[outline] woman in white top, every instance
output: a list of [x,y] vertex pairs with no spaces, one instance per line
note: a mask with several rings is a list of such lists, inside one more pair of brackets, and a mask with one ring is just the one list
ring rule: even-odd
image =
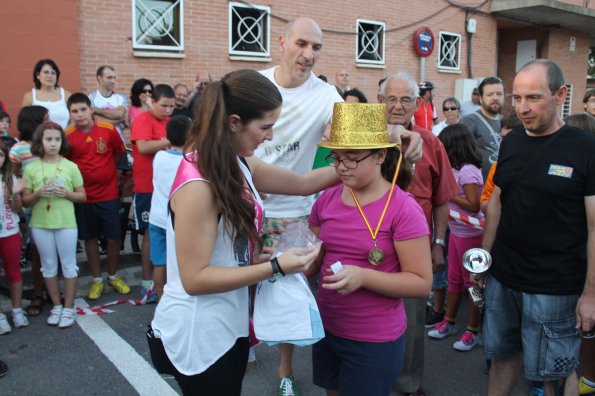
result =
[[50,120],[58,124],[64,129],[68,126],[70,117],[66,103],[71,94],[58,85],[60,74],[60,70],[54,61],[50,59],[42,59],[36,63],[33,73],[33,80],[35,87],[29,92],[25,93],[21,106],[39,105],[48,109]]
[[172,372],[184,394],[239,396],[248,356],[249,310],[248,286],[267,279],[304,271],[311,266],[320,249],[290,249],[277,259],[271,259],[268,253],[253,258],[254,250],[262,246],[259,230],[264,216],[262,202],[258,192],[268,193],[309,195],[339,182],[332,168],[328,167],[300,175],[266,163],[253,156],[254,151],[263,141],[272,139],[272,131],[281,111],[281,94],[270,80],[254,70],[240,70],[227,75],[220,81],[210,84],[206,90],[189,133],[185,157],[177,170],[169,202],[171,210],[167,223],[167,283],[152,322],[154,337],[162,341],[166,357],[162,359],[151,349],[154,366],[173,366]]

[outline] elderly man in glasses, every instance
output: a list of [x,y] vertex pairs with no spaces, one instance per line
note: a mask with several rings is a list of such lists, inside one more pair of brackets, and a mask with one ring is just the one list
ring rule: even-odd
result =
[[446,126],[454,124],[458,122],[460,118],[461,114],[461,107],[459,101],[453,97],[449,97],[443,101],[442,109],[445,119],[443,120],[432,128],[434,135],[438,136],[440,133]]
[[[444,257],[445,237],[449,211],[448,203],[459,191],[445,150],[439,139],[428,130],[412,124],[412,118],[418,107],[419,99],[419,88],[414,78],[406,72],[400,72],[388,77],[381,83],[378,101],[387,105],[388,124],[400,125],[407,129],[419,133],[423,140],[422,147],[423,155],[416,167],[409,190],[423,210],[433,237],[432,241],[432,263],[434,272],[444,267]],[[405,356],[400,377],[397,384],[397,390],[407,395],[423,395],[422,385],[424,366],[424,349],[426,310],[426,298],[419,299],[404,299],[407,318]]]
[[189,117],[192,118],[194,117],[194,109],[196,101],[201,96],[208,85],[212,82],[212,78],[209,72],[203,71],[199,71],[196,76],[194,85],[192,90],[187,96],[185,107],[187,107],[190,111]]
[[501,126],[500,115],[504,101],[504,90],[502,80],[497,77],[487,77],[479,84],[478,89],[480,96],[480,109],[475,112],[461,118],[460,122],[468,127],[474,134],[483,152],[483,158],[482,173],[484,180],[486,179],[492,164],[498,160],[498,154],[501,139],[499,134]]

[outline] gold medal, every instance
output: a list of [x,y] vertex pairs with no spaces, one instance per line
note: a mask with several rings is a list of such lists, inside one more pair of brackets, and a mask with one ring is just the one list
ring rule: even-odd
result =
[[384,261],[385,256],[383,251],[377,247],[377,238],[381,225],[383,221],[394,190],[398,174],[400,170],[402,159],[402,153],[400,152],[396,170],[392,180],[390,192],[387,199],[375,230],[373,230],[366,216],[353,191],[353,190],[350,191],[353,199],[368,229],[374,243],[374,248],[371,249],[368,254],[368,262],[373,265],[377,266]]
[[377,266],[378,265],[383,261],[384,261],[384,255],[383,251],[379,248],[375,247],[369,251],[368,258],[368,262],[373,265]]

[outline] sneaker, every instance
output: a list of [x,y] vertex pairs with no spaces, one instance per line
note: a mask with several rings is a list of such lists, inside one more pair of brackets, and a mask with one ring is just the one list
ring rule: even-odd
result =
[[581,376],[579,383],[579,395],[582,396],[591,396],[595,395],[595,387],[593,387],[585,383],[585,378]]
[[20,328],[25,327],[29,325],[29,322],[24,311],[20,308],[19,308],[15,310],[13,308],[12,313],[12,318],[13,324],[15,328]]
[[149,286],[141,285],[141,300],[145,302],[146,303],[153,303],[157,302],[157,298],[156,291],[154,287],[154,283],[151,283],[151,286]]
[[105,287],[103,282],[99,281],[93,281],[89,290],[87,297],[88,299],[93,300],[99,299]]
[[117,274],[113,280],[107,279],[107,283],[119,293],[124,295],[129,294],[131,290],[130,288],[122,278],[118,275]]
[[51,309],[50,314],[47,320],[47,324],[51,326],[55,326],[59,324],[62,313],[63,307],[62,305],[57,305],[59,306],[55,306]]
[[437,325],[444,320],[444,312],[440,313],[435,312],[431,306],[426,315],[425,324],[426,329],[427,328],[433,328]]
[[467,330],[461,337],[458,341],[453,344],[453,348],[460,351],[468,351],[474,348],[478,344],[479,340],[477,336],[473,332]]
[[544,396],[544,393],[543,382],[539,382],[533,381],[531,384],[529,392],[529,396]]
[[435,326],[433,330],[430,330],[427,334],[429,337],[437,339],[442,339],[448,336],[455,334],[457,331],[456,325],[452,325],[446,320],[444,320]]
[[74,309],[75,308],[64,308],[64,309],[60,318],[58,326],[60,329],[64,329],[72,326],[76,321],[76,313]]
[[300,394],[296,383],[294,378],[290,376],[286,376],[281,379],[280,385],[279,387],[278,396],[299,396]]
[[12,329],[8,322],[5,314],[0,314],[0,335],[11,333]]

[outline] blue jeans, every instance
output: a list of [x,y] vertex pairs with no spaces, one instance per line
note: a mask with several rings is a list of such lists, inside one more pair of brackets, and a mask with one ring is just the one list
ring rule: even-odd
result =
[[519,352],[523,352],[523,368],[526,379],[537,381],[551,381],[565,379],[578,367],[579,359],[580,339],[575,329],[576,321],[575,311],[579,295],[548,295],[524,293],[507,288],[500,283],[492,276],[488,274],[485,292],[485,307],[483,327],[484,351],[486,359],[499,359],[513,356]]

